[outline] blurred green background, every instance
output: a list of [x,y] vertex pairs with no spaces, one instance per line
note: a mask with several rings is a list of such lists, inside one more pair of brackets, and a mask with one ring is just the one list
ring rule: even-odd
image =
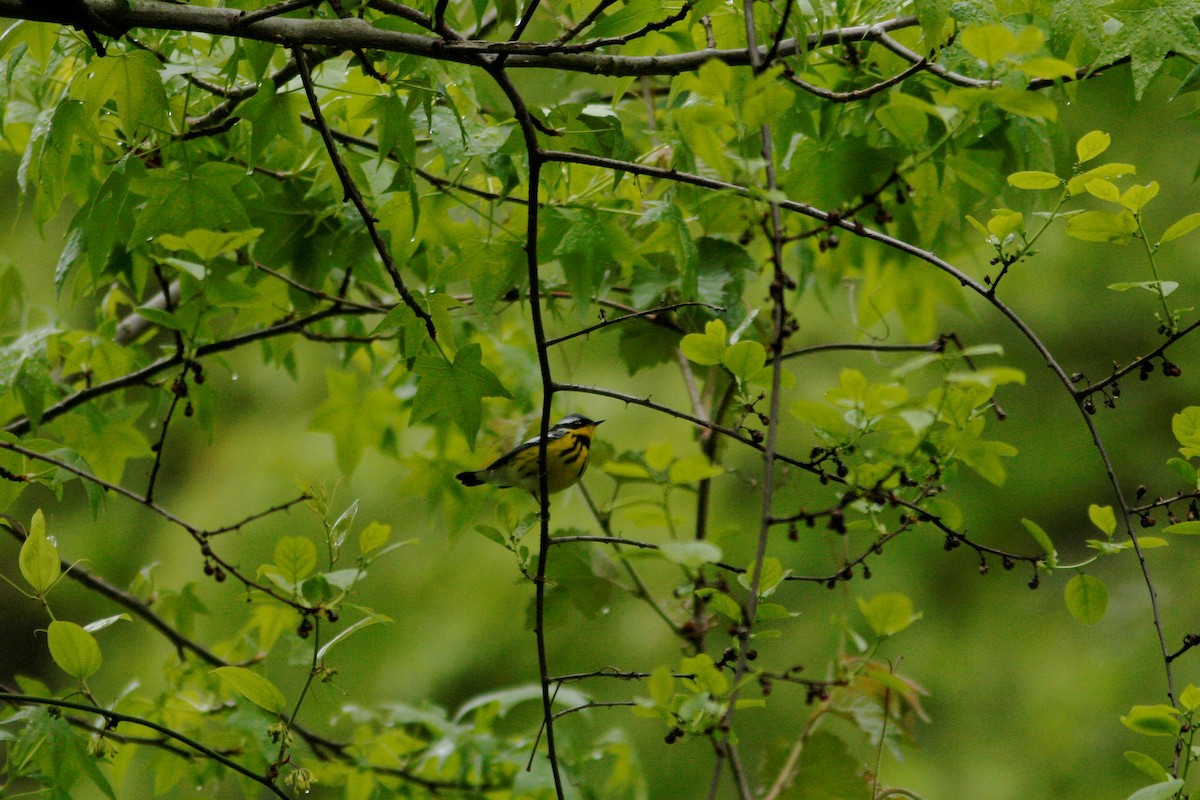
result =
[[[855,580],[832,591],[809,585],[788,585],[784,602],[803,611],[765,651],[776,669],[804,663],[809,677],[823,677],[838,634],[835,615],[862,627],[853,598],[898,590],[911,596],[924,618],[880,652],[930,692],[924,703],[930,717],[901,761],[885,756],[880,782],[909,788],[929,800],[1065,797],[1123,798],[1146,781],[1121,756],[1134,748],[1167,760],[1171,741],[1140,738],[1117,721],[1133,704],[1165,702],[1164,671],[1142,576],[1132,555],[1104,560],[1090,569],[1111,589],[1110,613],[1097,626],[1083,627],[1069,616],[1061,598],[1068,575],[1055,575],[1030,592],[1028,569],[980,571],[968,547],[945,553],[939,535],[915,532],[901,537],[872,563],[872,581]],[[531,592],[507,552],[471,531],[476,521],[490,523],[498,499],[530,512],[534,501],[487,488],[464,494],[450,476],[471,464],[445,464],[444,476],[420,471],[403,454],[420,451],[426,433],[411,430],[399,444],[400,461],[369,450],[353,477],[339,478],[331,437],[308,429],[336,357],[323,345],[298,342],[299,379],[263,367],[252,346],[206,367],[221,404],[214,440],[183,419],[170,432],[158,501],[199,525],[221,525],[299,493],[298,482],[322,483],[336,492],[335,508],[360,499],[359,519],[390,523],[395,538],[420,540],[376,565],[361,600],[396,621],[364,630],[339,647],[336,682],[318,687],[301,720],[319,729],[343,704],[430,703],[453,708],[474,694],[537,681],[534,638],[525,621]],[[1003,489],[969,475],[953,489],[972,538],[999,548],[1035,552],[1019,521],[1031,517],[1050,533],[1066,563],[1087,557],[1087,504],[1113,502],[1096,450],[1072,403],[1029,345],[988,305],[973,297],[970,315],[947,312],[940,326],[968,343],[1001,342],[1008,363],[1026,370],[1027,384],[1001,390],[1007,421],[988,421],[991,434],[1019,447]],[[1039,256],[1007,277],[1002,294],[1042,337],[1067,370],[1097,378],[1157,344],[1151,294],[1106,292],[1109,282],[1148,279],[1138,244],[1123,249],[1065,239],[1060,228],[1046,236]],[[240,614],[247,599],[236,587],[203,580],[197,547],[179,531],[113,497],[95,520],[75,485],[61,502],[35,487],[9,513],[23,520],[42,506],[65,557],[90,553],[88,568],[123,586],[150,563],[162,587],[194,582],[208,614],[195,619],[200,640],[227,634],[227,617]],[[1200,206],[1195,183],[1198,133],[1161,80],[1141,104],[1134,104],[1127,70],[1117,69],[1079,86],[1062,111],[1067,133],[1059,153],[1092,128],[1113,134],[1107,159],[1138,164],[1138,182],[1159,181],[1163,191],[1146,215],[1154,232]],[[1116,410],[1101,408],[1096,418],[1129,497],[1143,483],[1152,497],[1182,488],[1164,463],[1175,454],[1170,415],[1200,400],[1198,344],[1188,339],[1169,351],[1183,377],[1127,381]],[[607,612],[589,619],[559,602],[548,639],[553,674],[611,667],[630,670],[677,662],[679,644],[644,605],[616,595]],[[562,721],[559,735],[584,737],[623,727],[638,744],[651,798],[700,797],[709,777],[710,747],[696,740],[665,746],[662,725],[619,708],[574,715]],[[55,297],[52,285],[61,232],[52,224],[40,236],[19,211],[13,155],[4,156],[0,252],[20,269],[33,305],[50,317],[86,323],[94,298]],[[627,377],[614,356],[616,338],[602,335],[561,348],[553,367],[567,380],[615,387],[663,402],[684,403],[676,370],[669,366]],[[1187,632],[1200,632],[1196,545],[1183,539],[1147,554],[1172,650]],[[0,590],[0,679],[19,672],[63,684],[44,650],[42,609],[5,585]],[[768,709],[740,712],[748,770],[767,781],[807,715],[802,691],[779,687]],[[609,420],[599,434],[617,453],[665,438],[683,455],[697,448],[687,425],[601,398],[573,396],[558,411],[579,411]],[[755,455],[728,446],[724,463],[736,474],[717,482],[718,528],[738,531],[720,539],[733,563],[748,560],[760,504],[741,476],[755,470]],[[311,513],[299,508],[230,535],[245,568],[267,560],[279,535],[316,535],[320,528]],[[846,365],[873,371],[904,359],[833,353],[794,362],[803,396],[818,399]],[[1200,307],[1200,237],[1192,236],[1160,254],[1163,277],[1181,282],[1176,305]],[[113,626],[101,634],[105,652],[155,665],[174,658],[169,645],[137,623]],[[796,346],[845,339],[841,307],[803,300]],[[89,619],[119,611],[67,582],[55,606],[66,618]],[[800,545],[781,542],[778,551],[819,573],[830,561],[825,536],[801,537]],[[578,489],[555,499],[555,523],[595,531]],[[272,663],[268,674],[285,690],[298,688],[305,672],[300,649],[296,664]],[[581,687],[604,699],[623,699],[640,691],[635,684],[593,681]],[[431,482],[443,482],[459,513],[430,510],[426,497]],[[644,562],[648,578],[665,599],[674,574],[663,562]],[[109,666],[92,683],[101,697],[121,691],[122,670]],[[785,448],[804,453],[813,442],[794,422],[785,424]],[[1175,663],[1177,687],[1200,679],[1194,654]],[[982,251],[953,259],[977,278],[991,270]],[[792,475],[780,498],[784,510],[805,494],[804,481]],[[0,542],[0,573],[16,575],[16,544]],[[604,498],[612,481],[596,469],[584,481]],[[125,480],[143,486],[149,461],[130,463]],[[478,463],[507,442],[485,433]],[[690,516],[691,499],[681,493],[676,511]],[[961,211],[987,218],[985,208]]]

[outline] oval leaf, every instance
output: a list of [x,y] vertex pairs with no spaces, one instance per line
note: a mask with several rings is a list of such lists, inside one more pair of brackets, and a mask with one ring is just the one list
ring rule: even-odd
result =
[[1117,522],[1112,506],[1101,506],[1094,504],[1090,504],[1088,510],[1088,516],[1092,523],[1102,532],[1110,537],[1116,532]]
[[694,570],[702,565],[718,562],[724,555],[719,547],[709,542],[700,540],[692,541],[669,541],[660,545],[659,550],[667,560]]
[[317,552],[315,546],[308,538],[285,536],[278,540],[274,549],[274,561],[276,566],[285,578],[292,583],[297,583],[315,569],[317,562]]
[[1063,180],[1053,173],[1041,171],[1019,171],[1009,175],[1007,180],[1010,185],[1020,189],[1033,190],[1040,190],[1056,188],[1062,185]]
[[1190,214],[1182,218],[1170,226],[1164,233],[1159,244],[1171,241],[1189,233],[1200,226],[1200,212]]
[[1178,710],[1171,706],[1163,704],[1156,705],[1136,705],[1131,708],[1129,714],[1120,717],[1121,723],[1132,730],[1145,735],[1156,736],[1177,736],[1180,729],[1180,723],[1178,717]]
[[1124,755],[1126,760],[1131,764],[1149,777],[1157,782],[1169,780],[1170,776],[1159,762],[1147,755],[1136,751],[1127,751]]
[[1169,533],[1179,535],[1193,535],[1200,534],[1200,521],[1186,521],[1169,525],[1163,529],[1164,533]]
[[48,644],[51,655],[56,664],[70,675],[82,681],[98,671],[102,664],[102,658],[100,648],[94,637],[77,623],[57,620],[49,624],[48,631]]
[[1084,163],[1098,156],[1107,150],[1111,141],[1111,135],[1099,131],[1091,131],[1083,136],[1077,141],[1076,150],[1079,163]]
[[910,598],[900,593],[885,593],[868,600],[857,598],[858,607],[872,629],[877,635],[883,637],[890,636],[903,630],[920,618],[921,614],[914,612],[914,607]]
[[1084,241],[1103,242],[1122,244],[1127,243],[1137,229],[1137,223],[1132,214],[1124,210],[1120,212],[1094,211],[1087,211],[1071,217],[1068,221],[1066,230],[1068,235]]
[[1067,584],[1065,591],[1066,605],[1071,614],[1084,625],[1091,625],[1100,621],[1105,615],[1108,603],[1108,590],[1102,581],[1090,575],[1080,574],[1072,578]]
[[1144,787],[1130,795],[1127,800],[1166,800],[1175,796],[1185,782],[1181,779],[1172,779]]
[[1057,563],[1057,553],[1052,541],[1046,532],[1036,523],[1028,519],[1022,519],[1021,522],[1028,532],[1038,543],[1047,555],[1047,566],[1053,568]]
[[43,594],[57,581],[61,571],[61,564],[56,547],[47,537],[43,513],[39,508],[34,514],[31,522],[29,534],[21,546],[19,557],[19,569],[27,582],[36,593]]
[[278,714],[284,709],[285,699],[281,691],[268,679],[248,669],[232,666],[227,666],[212,670],[228,687],[249,701],[269,712]]

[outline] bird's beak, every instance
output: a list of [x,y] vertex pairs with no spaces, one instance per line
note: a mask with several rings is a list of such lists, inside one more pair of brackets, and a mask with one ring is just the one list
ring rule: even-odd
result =
[[594,426],[597,426],[605,421],[606,420],[599,420],[594,422]]

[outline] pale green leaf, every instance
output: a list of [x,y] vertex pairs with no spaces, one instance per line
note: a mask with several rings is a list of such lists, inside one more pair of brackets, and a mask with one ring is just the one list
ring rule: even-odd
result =
[[19,568],[25,580],[37,594],[43,594],[57,581],[61,571],[61,562],[56,548],[47,535],[43,512],[39,509],[34,512],[28,536],[22,544],[19,556]]
[[1069,218],[1066,229],[1067,234],[1079,240],[1120,244],[1128,243],[1138,228],[1137,223],[1132,214],[1126,210],[1118,212],[1096,211],[1086,211]]
[[1092,503],[1088,508],[1088,516],[1092,523],[1102,532],[1106,534],[1109,538],[1116,532],[1117,522],[1112,506],[1100,506]]
[[1111,135],[1100,131],[1092,131],[1083,135],[1076,143],[1076,151],[1078,163],[1082,164],[1095,158],[1107,150],[1111,142]]
[[1031,190],[1040,190],[1056,188],[1063,184],[1063,180],[1053,173],[1038,171],[1019,171],[1009,175],[1007,179],[1008,183],[1017,188]]
[[1003,25],[995,24],[983,26],[966,28],[960,35],[959,41],[970,54],[989,66],[1000,63],[1017,49],[1017,37],[1010,29]]
[[1106,585],[1096,577],[1081,573],[1072,578],[1065,587],[1065,600],[1068,610],[1077,620],[1085,625],[1095,624],[1103,618],[1107,610],[1109,594]]
[[292,583],[297,583],[310,574],[317,565],[317,551],[314,543],[305,537],[297,536],[286,536],[280,538],[276,543],[274,550],[274,564],[286,580]]
[[283,694],[269,679],[248,669],[234,666],[225,666],[210,671],[232,690],[251,702],[269,712],[277,714],[283,710],[286,702]]
[[1177,736],[1180,728],[1179,711],[1170,705],[1160,704],[1156,705],[1134,705],[1128,714],[1120,717],[1121,723],[1132,730],[1145,735],[1156,736]]
[[1181,237],[1200,227],[1200,212],[1196,212],[1185,216],[1174,223],[1165,231],[1160,240],[1160,244],[1168,242]]
[[359,553],[365,554],[373,551],[385,545],[391,536],[391,526],[372,520],[360,533],[358,539]]
[[766,362],[766,352],[764,347],[756,341],[744,340],[727,347],[721,357],[721,362],[740,382],[745,382],[761,370]]
[[1126,800],[1165,800],[1176,797],[1179,791],[1185,784],[1184,780],[1175,778],[1166,780],[1162,782],[1141,788],[1129,796]]
[[101,650],[94,637],[82,627],[72,621],[54,620],[47,628],[49,650],[54,661],[65,672],[81,681],[85,680],[99,670],[102,664]]
[[1156,782],[1170,781],[1170,777],[1165,768],[1157,761],[1148,755],[1135,751],[1126,751],[1124,754],[1125,759],[1136,768]]
[[859,597],[857,603],[860,611],[874,632],[881,637],[891,636],[907,628],[915,621],[921,618],[922,614],[914,612],[914,607],[910,598],[902,593],[886,593],[875,596],[869,600]]
[[1021,522],[1027,531],[1043,549],[1047,556],[1047,566],[1053,568],[1057,563],[1057,553],[1052,541],[1047,533],[1036,523],[1028,519],[1022,519]]
[[710,542],[702,540],[690,541],[668,541],[661,544],[659,550],[667,560],[691,569],[696,569],[704,565],[719,562],[723,556],[722,550],[716,545]]

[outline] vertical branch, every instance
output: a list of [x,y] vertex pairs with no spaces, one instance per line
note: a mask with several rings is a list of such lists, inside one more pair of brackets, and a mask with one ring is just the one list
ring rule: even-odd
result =
[[[722,726],[727,732],[731,727],[742,680],[748,669],[747,647],[757,612],[761,568],[765,558],[771,526],[782,368],[781,354],[788,334],[788,316],[784,288],[790,283],[783,269],[783,247],[785,233],[779,204],[773,200],[769,202],[771,258],[774,273],[769,292],[772,318],[772,339],[769,351],[772,355],[772,375],[767,426],[763,452],[762,505],[759,532],[742,625],[738,629],[738,656],[731,693]],[[717,752],[726,754],[726,758],[717,758],[709,791],[709,800],[714,800],[725,760],[730,761],[739,797],[743,800],[751,800],[752,794],[735,748],[726,741]],[[752,0],[742,0],[748,52],[752,68],[757,75],[766,65],[758,50]],[[761,149],[768,192],[774,196],[778,187],[771,130],[767,124],[761,127]]]
[[546,160],[537,139],[537,127],[522,97],[504,71],[501,62],[494,63],[488,71],[509,100],[523,136],[529,164],[527,227],[525,246],[530,313],[543,391],[543,403],[538,447],[539,489],[538,495],[540,520],[539,550],[535,576],[535,631],[547,752],[558,800],[563,800],[564,793],[555,743],[552,688],[546,648],[545,621],[545,596],[548,559],[551,545],[550,526],[550,509],[547,476],[547,448],[551,409],[555,387],[549,362],[548,347],[540,305],[540,281],[538,259],[538,233],[540,202],[540,171]]

